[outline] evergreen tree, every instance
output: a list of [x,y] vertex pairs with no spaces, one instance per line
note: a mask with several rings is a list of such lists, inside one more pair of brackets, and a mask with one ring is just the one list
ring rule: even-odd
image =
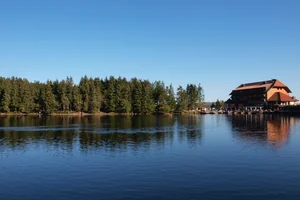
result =
[[215,108],[215,104],[214,101],[211,105],[211,109],[214,109]]
[[170,108],[171,111],[174,111],[176,108],[176,103],[174,91],[172,84],[170,86],[166,88],[167,94],[167,104]]
[[183,88],[182,86],[179,86],[177,90],[177,96],[176,100],[177,104],[176,108],[177,112],[182,112],[188,108],[188,102],[187,93]]
[[[16,78],[17,77],[7,78],[0,77],[0,112],[42,112],[49,113],[57,111],[107,112],[128,113],[132,112],[142,114],[169,112],[176,110],[180,112],[196,107],[204,100],[203,89],[199,84],[198,86],[191,84],[187,85],[186,90],[180,86],[177,90],[177,94],[176,99],[172,85],[166,87],[162,81],[157,81],[153,83],[147,80],[142,80],[134,78],[129,81],[120,77],[116,80],[112,75],[109,79],[89,78],[85,76],[80,79],[79,85],[74,84],[72,77],[68,77],[64,80],[59,81],[55,80],[54,82],[48,81],[46,83],[36,82],[30,82],[26,79]],[[224,105],[224,102],[220,101],[220,106]]]
[[0,101],[1,103],[0,104],[1,112],[10,112],[10,108],[9,107],[11,98],[10,93],[11,95],[11,83],[9,79],[4,79],[3,79],[1,84],[0,82],[1,87],[2,87],[0,99],[2,101]]
[[56,111],[57,105],[56,99],[54,94],[53,93],[52,86],[51,88],[52,83],[51,81],[47,81],[47,83],[44,88],[44,90],[42,94],[42,107],[44,112],[47,113],[51,113],[55,111]]
[[188,101],[188,109],[190,110],[194,109],[201,104],[201,103],[204,99],[203,89],[200,84],[197,86],[194,84],[188,84],[186,89]]
[[65,111],[69,110],[70,102],[69,98],[68,97],[69,95],[67,93],[67,82],[66,84],[65,80],[61,80],[63,81],[59,82],[58,87],[58,98],[57,98],[60,105],[58,110]]
[[82,97],[80,93],[79,88],[78,86],[74,86],[72,94],[72,100],[73,98],[72,105],[72,110],[78,112],[82,111]]
[[204,97],[205,99],[204,92],[204,91],[200,83],[199,83],[197,88],[198,92],[198,103],[200,103],[204,102]]
[[82,110],[83,112],[87,112],[89,111],[89,107],[90,95],[89,97],[90,92],[88,91],[90,91],[89,84],[89,80],[87,76],[85,76],[81,78],[79,85],[80,93],[82,97]]
[[131,102],[130,104],[131,97],[130,85],[126,79],[124,78],[119,77],[116,81],[115,88],[116,106],[116,112],[121,113],[127,113],[131,112]]
[[219,101],[219,100],[218,98],[215,104],[215,108],[219,110],[220,109],[224,108],[225,106],[225,105],[224,101]]
[[108,81],[106,91],[107,89],[107,106],[108,106],[107,108],[108,112],[115,112],[116,105],[115,88],[115,79],[112,75]]
[[18,79],[19,95],[18,107],[18,111],[23,112],[33,112],[35,107],[34,102],[33,87],[31,87],[31,85],[28,81],[27,79],[21,80],[23,79]]
[[88,112],[92,113],[97,112],[101,111],[100,110],[100,106],[101,102],[100,103],[99,95],[100,91],[97,91],[97,89],[93,79],[89,79],[89,97]]
[[161,81],[156,81],[154,84],[153,96],[155,104],[156,104],[156,112],[165,112],[166,108],[167,108],[168,111],[169,109],[170,108],[166,107],[166,91],[164,83]]
[[142,82],[142,95],[141,99],[142,113],[145,114],[153,113],[155,110],[155,108],[156,106],[152,97],[153,91],[152,84],[147,80],[146,80]]
[[132,111],[135,113],[142,113],[142,85],[140,80],[137,80],[136,78],[132,80]]
[[71,77],[67,77],[66,80],[66,96],[69,101],[69,109],[72,109],[73,97],[73,88],[75,87],[74,85],[73,78]]
[[10,99],[10,103],[9,108],[10,106],[10,111],[16,112],[17,110],[18,112],[18,97],[19,99],[18,95],[19,93],[18,88],[17,81],[15,77],[12,77],[10,81],[11,82]]
[[44,84],[43,84],[39,82],[35,82],[30,86],[32,91],[34,104],[33,106],[33,108],[34,106],[33,111],[38,112],[42,111],[43,109],[43,95],[42,95],[44,91]]
[[215,108],[219,110],[221,108],[221,104],[219,100],[217,99],[216,103],[215,104]]
[[186,89],[187,93],[188,101],[188,109],[190,110],[195,109],[195,106],[198,100],[198,91],[196,85],[192,84],[188,84]]

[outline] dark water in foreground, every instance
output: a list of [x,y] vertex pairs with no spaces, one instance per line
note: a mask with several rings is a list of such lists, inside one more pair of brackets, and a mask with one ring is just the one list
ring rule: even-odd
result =
[[0,117],[0,199],[6,200],[15,199],[51,199],[55,200],[68,199],[212,199],[298,199],[300,195],[300,118],[273,116],[241,116],[208,115],[204,116],[185,116],[169,118],[161,116],[129,117],[53,117],[41,118],[33,116],[21,117]]

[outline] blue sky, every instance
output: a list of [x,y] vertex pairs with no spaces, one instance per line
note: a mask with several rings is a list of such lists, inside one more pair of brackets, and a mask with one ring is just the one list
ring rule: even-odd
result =
[[0,64],[1,76],[7,77],[14,76],[41,81],[61,79],[71,75],[77,84],[83,75],[103,78],[111,75],[129,78],[136,77],[152,81],[162,80],[167,84],[172,83],[174,87],[190,83],[201,84],[204,88],[207,101],[214,101],[218,98],[226,100],[230,91],[241,83],[277,78],[289,86],[295,96],[300,97],[300,89],[299,85],[300,73],[300,1],[296,0],[195,0],[53,0],[45,1],[37,0],[12,0],[8,1],[0,1]]

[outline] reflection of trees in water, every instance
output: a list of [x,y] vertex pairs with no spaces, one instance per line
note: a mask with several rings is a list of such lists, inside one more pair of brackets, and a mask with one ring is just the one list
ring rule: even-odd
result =
[[232,127],[234,130],[233,132],[235,137],[242,139],[250,143],[254,141],[258,141],[264,144],[269,144],[276,147],[274,148],[279,148],[285,144],[288,140],[290,132],[290,128],[296,124],[296,119],[293,117],[274,115],[234,115],[230,118],[232,121]]
[[194,146],[201,142],[203,134],[202,133],[202,129],[204,117],[203,116],[195,115],[190,115],[188,116],[184,116],[178,117],[178,132],[179,140],[182,141],[186,138],[189,144],[193,145]]
[[185,137],[189,143],[197,143],[202,137],[200,126],[201,120],[196,117],[175,117],[171,118],[163,116],[106,116],[102,117],[98,116],[72,117],[68,117],[50,116],[46,117],[32,116],[9,116],[1,118],[0,123],[2,130],[0,127],[0,148],[27,148],[36,145],[40,145],[40,147],[59,148],[63,147],[71,151],[76,147],[84,151],[95,149],[115,150],[119,149],[123,150],[130,149],[149,148],[152,146],[158,146],[162,147],[167,144],[171,144],[174,139],[174,134],[177,130],[180,138]]
[[69,149],[72,149],[73,143],[75,141],[73,141],[76,136],[77,135],[73,132],[69,131],[45,131],[41,132],[21,131],[5,131],[1,130],[0,133],[0,146],[4,147],[17,148],[26,148],[28,145],[33,146],[39,145],[41,144],[46,147],[52,146],[56,146],[57,147],[62,145]]

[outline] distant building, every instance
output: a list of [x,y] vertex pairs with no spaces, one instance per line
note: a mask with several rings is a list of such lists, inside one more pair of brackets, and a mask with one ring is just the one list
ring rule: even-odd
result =
[[294,105],[298,100],[294,97],[288,96],[291,91],[285,84],[276,79],[271,80],[242,84],[235,89],[230,93],[231,96],[232,97],[225,102],[227,108],[233,108],[237,109],[245,107],[249,107],[253,106],[258,107],[268,107],[288,105]]

